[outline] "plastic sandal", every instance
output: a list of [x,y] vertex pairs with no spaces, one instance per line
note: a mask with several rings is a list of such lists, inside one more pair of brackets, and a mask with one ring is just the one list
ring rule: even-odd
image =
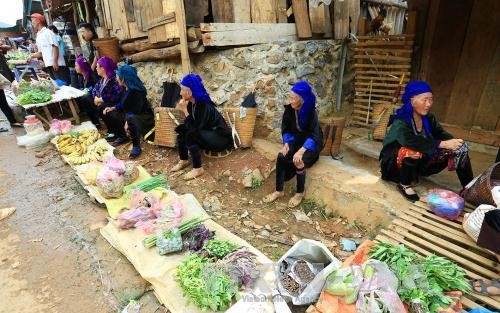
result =
[[202,167],[201,170],[199,172],[195,173],[195,169],[194,169],[190,171],[186,174],[183,177],[183,179],[187,181],[187,180],[191,180],[202,175],[204,173],[204,169]]
[[189,166],[189,161],[187,160],[180,160],[177,164],[172,167],[170,171],[173,172],[177,172]]
[[293,208],[299,205],[302,201],[304,197],[304,194],[296,194],[289,200],[288,204],[288,208]]
[[274,193],[269,194],[262,199],[263,202],[266,203],[271,203],[275,201],[279,198],[283,196],[283,193],[279,193],[272,192]]

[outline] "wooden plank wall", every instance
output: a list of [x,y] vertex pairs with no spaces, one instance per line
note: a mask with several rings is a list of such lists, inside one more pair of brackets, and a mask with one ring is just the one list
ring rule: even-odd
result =
[[354,65],[355,71],[354,90],[355,88],[354,107],[352,118],[352,124],[357,126],[366,127],[370,127],[376,117],[371,114],[376,104],[390,104],[393,98],[394,93],[403,74],[405,75],[402,88],[406,85],[410,78],[412,49],[414,35],[377,35],[375,36],[358,36],[359,41],[355,46]]
[[100,0],[102,5],[104,17],[104,24],[110,33],[111,36],[114,36],[121,40],[126,40],[128,39],[142,37],[147,35],[146,28],[144,24],[145,17],[144,10],[145,3],[150,1],[146,0]]

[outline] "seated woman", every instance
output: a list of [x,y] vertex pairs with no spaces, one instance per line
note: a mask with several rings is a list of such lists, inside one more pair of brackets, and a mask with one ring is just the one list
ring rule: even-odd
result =
[[81,54],[75,59],[75,70],[77,74],[77,84],[73,87],[83,90],[88,90],[87,95],[77,99],[77,103],[79,107],[80,111],[85,112],[88,116],[93,124],[98,128],[100,128],[100,123],[99,121],[97,108],[94,103],[94,99],[92,93],[92,91],[98,80],[97,75],[91,69],[90,65]]
[[455,169],[463,188],[474,178],[468,153],[467,146],[462,139],[457,139],[443,129],[435,117],[430,112],[433,103],[432,92],[429,85],[421,81],[409,82],[402,98],[403,105],[390,120],[389,125],[392,125],[383,143],[383,147],[379,158],[381,166],[382,179],[396,182],[400,191],[404,197],[411,201],[418,201],[419,197],[412,188],[412,182],[417,181],[420,176],[429,176],[440,172],[447,167],[450,171]]
[[283,114],[281,130],[284,144],[278,155],[276,163],[276,191],[264,197],[263,201],[266,203],[272,202],[284,195],[284,183],[296,176],[297,180],[296,194],[289,201],[288,206],[291,208],[298,206],[304,197],[306,169],[311,167],[318,159],[322,146],[322,132],[320,127],[315,105],[316,98],[307,82],[302,81],[295,84],[290,93],[290,104],[286,106]]
[[223,117],[215,107],[205,88],[199,75],[189,74],[181,80],[181,99],[177,107],[182,110],[185,116],[184,124],[176,128],[180,161],[170,170],[174,172],[179,171],[189,165],[188,156],[188,151],[191,156],[193,169],[183,176],[185,180],[193,179],[203,174],[201,158],[201,149],[217,152],[223,151],[232,147],[233,143],[230,132]]
[[114,132],[117,138],[111,145],[118,146],[127,142],[127,131],[132,139],[133,148],[129,156],[132,159],[136,158],[141,154],[142,150],[140,146],[141,139],[144,134],[154,127],[154,117],[153,112],[147,98],[147,91],[137,74],[136,68],[128,65],[124,65],[119,67],[116,73],[119,85],[126,89],[117,105],[106,107],[103,112],[103,118],[105,122]]
[[115,135],[116,129],[112,126],[116,125],[106,123],[106,120],[103,113],[105,108],[115,106],[121,100],[122,88],[116,79],[116,72],[117,66],[113,61],[113,60],[107,57],[102,57],[98,60],[96,70],[100,79],[94,87],[92,91],[94,105],[97,107],[97,113],[105,122],[108,133],[105,140],[113,141],[117,138]]

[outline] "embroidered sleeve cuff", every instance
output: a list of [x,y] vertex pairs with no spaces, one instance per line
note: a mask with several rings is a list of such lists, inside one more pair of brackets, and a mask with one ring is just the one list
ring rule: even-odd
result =
[[289,133],[284,133],[282,137],[283,141],[283,143],[290,143],[294,141],[295,139],[293,135]]
[[317,150],[316,146],[316,142],[312,139],[311,138],[307,138],[303,145],[303,147],[307,149],[308,150],[315,151]]

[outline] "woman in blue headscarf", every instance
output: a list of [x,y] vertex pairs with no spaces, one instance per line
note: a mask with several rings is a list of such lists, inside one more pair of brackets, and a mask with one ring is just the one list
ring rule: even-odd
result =
[[147,91],[137,74],[136,68],[128,65],[124,65],[117,68],[116,75],[118,82],[125,90],[120,100],[115,106],[107,107],[103,112],[103,119],[111,130],[115,133],[116,139],[112,144],[115,147],[128,142],[127,133],[129,134],[132,141],[133,146],[129,157],[132,159],[136,158],[141,154],[142,150],[140,146],[141,139],[143,135],[154,127],[154,117],[153,112],[147,98]]
[[188,155],[191,154],[193,169],[183,176],[185,180],[193,179],[203,174],[203,170],[201,160],[201,149],[209,151],[218,152],[223,151],[232,147],[233,143],[230,132],[223,117],[216,108],[205,89],[200,76],[193,74],[188,74],[181,80],[181,90],[180,94],[182,98],[177,107],[181,109],[185,116],[184,123],[175,129],[178,134],[177,139],[180,161],[170,170],[174,172],[181,170],[189,165]]
[[380,154],[382,179],[396,182],[400,191],[404,197],[411,201],[418,201],[419,197],[410,185],[421,176],[427,176],[438,173],[447,167],[451,170],[456,170],[463,188],[473,179],[472,167],[467,152],[467,146],[462,139],[456,139],[449,133],[444,130],[430,110],[433,103],[433,98],[431,88],[427,83],[420,81],[414,81],[407,84],[402,100],[404,105],[391,117],[390,125],[391,127],[383,143],[383,148]]
[[288,205],[290,208],[298,206],[304,197],[306,169],[311,167],[318,159],[322,146],[322,134],[315,106],[316,98],[309,84],[304,81],[300,81],[293,86],[290,93],[290,104],[285,106],[282,121],[282,129],[283,146],[278,155],[276,163],[276,191],[263,198],[264,203],[270,203],[283,196],[284,183],[296,176],[297,180],[296,194],[290,199]]

